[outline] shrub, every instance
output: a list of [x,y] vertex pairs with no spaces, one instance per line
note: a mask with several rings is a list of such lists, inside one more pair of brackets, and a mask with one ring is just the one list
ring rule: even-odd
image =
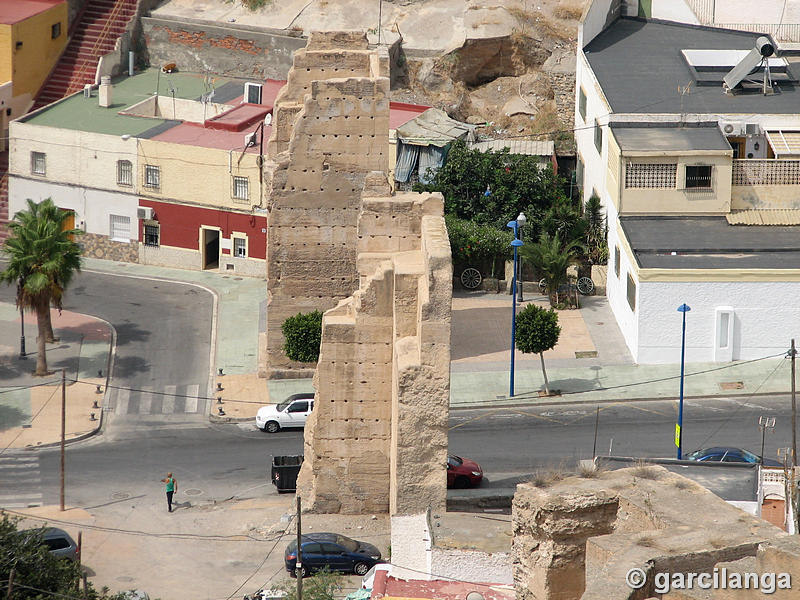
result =
[[306,314],[300,313],[286,319],[281,327],[285,340],[284,351],[291,360],[302,362],[316,362],[319,357],[321,340],[322,312],[314,311]]
[[493,226],[483,225],[470,221],[461,219],[453,215],[449,215],[445,217],[454,265],[477,266],[488,266],[489,270],[488,276],[494,276],[495,263],[499,260],[505,260],[511,257],[511,242],[513,235],[510,230],[502,231]]

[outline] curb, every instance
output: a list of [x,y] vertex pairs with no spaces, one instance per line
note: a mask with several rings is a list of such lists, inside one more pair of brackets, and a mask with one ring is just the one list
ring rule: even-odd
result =
[[255,417],[232,417],[209,414],[209,422],[217,424],[232,423],[238,423],[254,421]]

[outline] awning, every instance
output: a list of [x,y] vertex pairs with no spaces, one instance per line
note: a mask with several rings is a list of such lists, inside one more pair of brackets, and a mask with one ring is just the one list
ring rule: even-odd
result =
[[795,156],[800,156],[800,131],[767,130],[766,133],[767,138],[775,154],[775,158],[783,158]]
[[396,133],[397,139],[403,143],[410,145],[443,147],[458,139],[465,139],[472,142],[475,126],[452,119],[442,110],[432,108],[397,128]]

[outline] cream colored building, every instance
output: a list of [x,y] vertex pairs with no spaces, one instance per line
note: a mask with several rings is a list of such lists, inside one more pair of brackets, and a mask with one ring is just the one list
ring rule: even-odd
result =
[[635,360],[642,363],[677,362],[681,359],[682,314],[675,309],[685,303],[692,309],[686,316],[686,361],[723,362],[781,354],[800,333],[800,220],[800,86],[800,57],[791,46],[784,47],[769,38],[777,51],[770,57],[771,91],[764,94],[764,71],[758,67],[727,91],[722,80],[755,46],[760,34],[657,20],[630,19],[642,9],[636,1],[594,0],[587,9],[580,29],[576,79],[576,133],[579,181],[584,199],[597,192],[607,210],[609,255],[607,293],[612,309]]

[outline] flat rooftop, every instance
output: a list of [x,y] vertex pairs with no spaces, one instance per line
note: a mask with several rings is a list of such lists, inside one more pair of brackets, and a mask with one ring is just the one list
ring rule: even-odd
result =
[[660,151],[688,152],[693,151],[726,151],[732,153],[731,146],[722,133],[716,123],[703,126],[678,127],[667,124],[632,124],[626,125],[611,123],[611,129],[622,151],[630,153]]
[[[113,80],[112,106],[108,108],[100,107],[96,89],[91,98],[85,98],[81,92],[47,106],[17,120],[34,125],[120,136],[124,135],[208,148],[229,150],[243,147],[244,132],[251,132],[267,113],[271,111],[280,90],[287,82],[269,79],[263,82],[261,104],[242,104],[245,79],[214,78],[214,93],[209,100],[213,103],[229,105],[231,110],[207,121],[208,126],[192,122],[149,117],[132,114],[119,114],[152,97],[158,89],[159,98],[170,97],[173,89],[176,99],[199,101],[203,96],[208,97],[211,88],[202,74],[177,72],[165,74],[158,69],[150,69],[132,76],[121,76]],[[426,111],[430,107],[401,103],[390,102],[390,128],[399,127]],[[271,127],[265,127],[265,141],[269,136]],[[259,152],[256,146],[247,152]]]
[[12,25],[25,20],[40,13],[47,11],[55,6],[64,2],[64,0],[2,0],[0,3],[0,24]]
[[686,269],[800,269],[800,226],[730,225],[725,217],[622,216],[620,222],[640,267],[645,268]]
[[[763,34],[695,26],[678,23],[632,18],[619,18],[584,47],[584,53],[614,113],[653,113],[676,114],[684,113],[719,114],[796,114],[800,103],[800,93],[795,85],[789,82],[781,82],[778,93],[771,96],[748,92],[724,94],[721,84],[697,86],[691,69],[680,52],[685,49],[752,50],[757,38]],[[689,85],[687,93],[682,95],[678,89]]]

